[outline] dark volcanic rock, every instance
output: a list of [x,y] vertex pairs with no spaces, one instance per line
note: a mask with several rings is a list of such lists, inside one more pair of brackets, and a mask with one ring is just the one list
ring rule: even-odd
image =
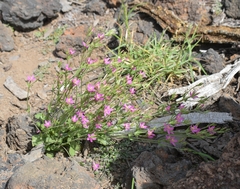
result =
[[186,178],[182,179],[175,183],[167,189],[184,189],[189,188],[198,189],[202,188],[221,189],[235,189],[239,188],[240,184],[240,162],[239,158],[240,154],[240,133],[237,133],[228,144],[225,148],[222,155],[220,159],[214,162],[206,163],[202,162],[196,171],[192,170],[188,172]]
[[42,158],[30,163],[27,163],[18,169],[12,176],[9,180],[6,189],[26,188],[37,189],[44,189],[48,188],[55,189],[64,189],[68,188],[75,189],[100,189],[100,185],[96,182],[88,172],[75,161],[64,158],[58,160],[56,159],[52,159],[45,157],[43,160]]
[[92,0],[85,6],[85,10],[84,8],[83,12],[90,13],[94,13],[98,14],[102,16],[105,14],[106,9],[106,5],[103,1],[97,0]]
[[168,186],[172,183],[184,178],[187,172],[191,167],[191,162],[181,158],[176,150],[169,150],[166,148],[156,149],[154,152],[149,152],[145,151],[135,160],[135,164],[132,169],[133,173],[133,177],[135,178],[135,183],[136,189],[158,189],[164,186]]
[[235,19],[240,19],[240,1],[238,0],[225,0],[224,3],[224,7],[226,8],[226,12],[227,16],[228,16]]
[[0,51],[6,51],[8,52],[13,50],[15,45],[14,46],[14,41],[11,35],[12,33],[11,29],[6,27],[0,22]]
[[205,71],[210,74],[217,73],[221,71],[224,67],[225,60],[224,59],[218,52],[210,48],[210,49],[207,50],[206,53],[202,53],[200,59],[202,61],[200,61]]
[[61,10],[62,7],[58,0],[4,0],[1,2],[0,8],[0,12],[2,12],[2,19],[7,23],[8,23],[13,26],[17,29],[22,30],[31,30],[40,27],[44,24],[44,22],[50,19],[57,17],[57,13]]

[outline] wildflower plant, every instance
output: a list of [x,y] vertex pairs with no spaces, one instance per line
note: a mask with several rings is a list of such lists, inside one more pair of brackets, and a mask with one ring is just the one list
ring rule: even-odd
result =
[[[105,34],[101,33],[91,40],[86,40],[83,42],[84,50],[81,55],[77,69],[74,69],[73,64],[67,64],[63,67],[62,62],[58,63],[59,68],[64,68],[58,73],[58,77],[52,89],[53,98],[45,111],[34,115],[37,120],[36,125],[37,134],[32,137],[32,142],[33,146],[44,143],[47,155],[52,156],[59,151],[63,151],[67,152],[69,156],[73,156],[82,149],[83,142],[87,141],[91,143],[96,142],[103,145],[107,145],[113,140],[128,138],[135,141],[159,143],[164,141],[173,146],[180,142],[184,142],[187,137],[196,137],[201,138],[208,137],[212,137],[220,131],[213,126],[208,126],[204,129],[199,129],[197,125],[191,126],[183,131],[176,129],[183,123],[188,124],[188,120],[184,120],[182,115],[191,112],[184,107],[182,103],[190,98],[198,98],[196,94],[192,93],[183,97],[182,102],[178,102],[169,100],[169,103],[156,104],[157,99],[156,94],[155,85],[160,85],[175,78],[180,78],[189,71],[193,71],[188,67],[194,59],[189,52],[193,47],[187,37],[185,45],[174,47],[172,43],[167,43],[163,38],[158,41],[156,39],[152,40],[145,46],[138,46],[122,41],[120,46],[126,46],[129,52],[122,52],[119,48],[112,50],[108,49],[105,38],[115,35],[111,30]],[[150,128],[147,123],[155,117],[171,115],[171,119],[163,127],[155,128]],[[107,53],[103,56],[96,59],[91,56],[99,49]],[[67,60],[70,60],[75,51],[71,48],[68,53]],[[93,170],[99,169],[99,164],[93,163]],[[90,74],[96,73],[97,70],[97,75],[91,79]],[[197,111],[198,107],[190,111]],[[183,136],[179,139],[178,135]],[[166,137],[157,137],[160,135]]]

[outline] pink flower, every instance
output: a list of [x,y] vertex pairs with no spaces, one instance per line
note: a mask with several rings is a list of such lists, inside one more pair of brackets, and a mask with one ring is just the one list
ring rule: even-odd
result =
[[79,85],[80,81],[78,78],[74,78],[72,81],[72,82],[75,86]]
[[148,128],[147,124],[146,126],[144,122],[140,122],[140,126],[139,127],[143,129],[147,129]]
[[82,42],[83,46],[88,49],[88,45],[84,42]]
[[77,115],[74,115],[71,119],[74,123],[78,121],[78,119]]
[[155,131],[153,130],[148,129],[148,134],[147,132],[148,138],[150,138],[151,139],[155,137],[155,134],[153,132]]
[[141,70],[139,73],[143,78],[146,78],[147,77],[144,71]]
[[115,67],[111,67],[112,71],[112,73],[116,72],[117,69]]
[[96,93],[94,97],[96,101],[100,101],[104,100],[103,96],[105,95],[98,93]]
[[84,116],[84,112],[83,112],[79,110],[76,112],[76,114],[79,118]]
[[178,113],[176,116],[176,119],[177,123],[182,123],[184,119],[181,114],[182,113]]
[[73,55],[76,51],[72,49],[69,50],[70,55]]
[[213,135],[217,132],[214,131],[215,127],[216,126],[211,126],[213,127],[209,126],[208,129],[207,129],[210,134]]
[[92,64],[98,61],[93,59],[92,60],[89,56],[89,58],[87,58],[87,62],[88,64]]
[[101,33],[97,34],[97,36],[101,41],[103,39],[105,35],[103,34],[99,34]]
[[169,112],[171,109],[170,105],[169,104],[166,108],[166,112],[167,110]]
[[96,137],[94,133],[90,134],[88,134],[87,140],[91,142],[92,142],[97,139],[96,138]]
[[119,56],[117,62],[120,63],[122,62],[122,60]]
[[126,76],[127,84],[131,85],[129,84],[132,84],[132,78],[129,74]]
[[66,103],[70,105],[73,104],[74,104],[74,99],[73,101],[72,97],[68,98],[66,98]]
[[95,91],[95,86],[91,84],[88,84],[87,86],[87,90],[90,92],[95,92],[96,90]]
[[66,72],[67,71],[71,71],[72,70],[69,66],[69,64],[66,64],[65,67]]
[[95,85],[96,90],[99,90],[100,88],[101,83],[99,82],[98,81]]
[[177,141],[177,140],[174,136],[168,135],[166,135],[166,140],[170,140],[169,141],[173,146],[177,145],[175,144]]
[[84,128],[88,128],[87,124],[89,123],[89,119],[88,121],[87,117],[83,116],[81,118],[81,123],[82,123]]
[[27,80],[28,82],[32,82],[36,81],[36,79],[34,75],[30,76],[27,76]]
[[164,131],[168,133],[168,135],[173,134],[174,127],[170,127],[172,126],[169,124],[164,123]]
[[113,110],[110,106],[106,106],[105,104],[104,113],[104,117],[107,117],[105,116],[110,115]]
[[198,94],[194,91],[190,91],[190,97],[194,99],[195,99],[199,97],[195,94]]
[[107,123],[108,128],[109,127],[113,125],[111,121],[110,121],[108,122]]
[[123,124],[125,128],[125,132],[126,131],[130,130],[130,123],[125,123]]
[[94,171],[98,170],[100,168],[100,164],[98,164],[94,162],[93,161],[92,167]]
[[136,109],[133,105],[130,105],[124,104],[123,107],[125,110],[125,111],[129,111],[133,112],[137,110]]
[[130,92],[131,94],[135,94],[135,92],[136,92],[134,88],[130,88]]
[[97,124],[94,126],[98,129],[102,129],[102,125],[101,124]]
[[106,64],[110,64],[111,62],[110,58],[104,58],[104,63]]
[[192,125],[190,128],[190,129],[192,133],[196,133],[197,135],[198,131],[199,133],[201,129],[197,127],[199,126],[195,125]]
[[181,110],[185,107],[182,103],[178,108]]
[[49,121],[45,120],[44,126],[47,128],[51,126],[51,121]]

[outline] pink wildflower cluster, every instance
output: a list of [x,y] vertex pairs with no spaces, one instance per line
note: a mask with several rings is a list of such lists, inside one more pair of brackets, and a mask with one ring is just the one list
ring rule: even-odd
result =
[[197,127],[199,126],[196,125],[191,125],[190,128],[191,132],[196,134],[199,133],[201,129]]
[[133,112],[137,110],[133,105],[129,105],[125,104],[124,103],[123,108],[126,112],[129,111]]
[[92,141],[96,140],[96,136],[93,132],[92,134],[88,134],[87,140],[91,142],[94,142]]
[[78,119],[79,117],[84,128],[88,128],[89,126],[88,125],[89,121],[85,115],[84,112],[80,111],[77,111],[76,114],[78,117]]
[[132,77],[128,74],[126,77],[127,84],[130,84],[128,85],[132,84]]
[[172,125],[165,123],[164,124],[164,131],[167,132],[166,139],[167,140],[174,146],[176,145],[177,139],[173,136],[174,132],[173,134],[174,127]]
[[103,101],[104,99],[104,94],[102,94],[98,92],[100,88],[100,83],[99,82],[94,85],[89,83],[87,86],[87,91],[91,93],[94,93],[95,91],[94,99],[97,101]]

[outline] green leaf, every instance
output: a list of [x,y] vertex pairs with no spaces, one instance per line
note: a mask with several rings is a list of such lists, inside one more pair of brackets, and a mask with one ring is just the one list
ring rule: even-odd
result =
[[34,117],[39,120],[43,120],[44,118],[43,119],[43,114],[41,113],[37,113],[37,115],[36,113]]
[[72,158],[76,153],[76,152],[70,145],[69,150],[69,154]]
[[38,144],[42,144],[43,142],[41,135],[33,135],[32,138],[32,144],[33,146],[37,146]]

